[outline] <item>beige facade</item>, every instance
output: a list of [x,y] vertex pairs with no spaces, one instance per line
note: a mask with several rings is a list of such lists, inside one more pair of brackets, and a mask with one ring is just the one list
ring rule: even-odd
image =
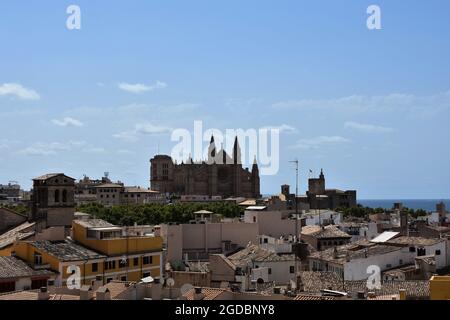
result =
[[[244,222],[249,223],[254,223],[258,225],[258,234],[270,236],[275,238],[293,236],[296,234],[296,229],[299,233],[301,229],[301,220],[290,219],[291,211],[267,211],[264,209],[260,210],[246,210],[244,217]],[[297,223],[297,229],[295,228]]]
[[167,261],[179,261],[186,258],[196,260],[208,260],[209,254],[229,252],[239,247],[244,247],[249,243],[257,243],[258,229],[258,224],[237,222],[225,223],[199,223],[193,224],[165,225],[161,225],[161,234],[164,240],[167,250]]
[[132,204],[160,203],[165,203],[165,196],[156,191],[148,189],[135,186],[131,187],[127,187],[122,184],[109,183],[96,186],[96,201],[101,204],[106,206],[110,206]]

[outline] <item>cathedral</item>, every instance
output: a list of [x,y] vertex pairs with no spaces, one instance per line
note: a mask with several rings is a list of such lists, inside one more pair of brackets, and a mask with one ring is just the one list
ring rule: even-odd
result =
[[187,161],[180,164],[174,163],[172,158],[167,155],[157,155],[150,160],[150,177],[151,189],[165,193],[184,195],[197,195],[220,196],[224,199],[230,197],[260,198],[260,181],[258,165],[255,158],[251,171],[247,168],[244,169],[241,162],[241,153],[239,143],[237,137],[235,138],[232,156],[228,155],[222,146],[221,151],[217,151],[215,146],[214,137],[212,135],[208,151],[208,157],[206,161],[194,162],[190,156]]

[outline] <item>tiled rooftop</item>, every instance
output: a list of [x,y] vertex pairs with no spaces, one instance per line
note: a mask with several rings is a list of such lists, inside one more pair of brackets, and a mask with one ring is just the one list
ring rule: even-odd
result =
[[344,246],[340,246],[335,248],[331,248],[320,252],[315,252],[310,255],[310,258],[318,259],[326,261],[333,262],[339,264],[343,264],[348,260],[363,259],[372,256],[380,255],[401,250],[401,248],[394,246],[374,244],[372,245],[363,246],[357,247],[352,247],[348,245]]
[[391,295],[398,294],[400,289],[406,290],[407,296],[415,298],[429,298],[429,281],[421,280],[391,281],[383,282],[381,288],[382,289],[367,289],[367,281],[343,281],[341,277],[336,273],[330,272],[323,272],[303,271],[300,275],[304,288],[304,292],[307,293],[319,294],[323,290],[333,290],[351,293],[362,291],[366,293],[370,292],[374,292],[377,296],[382,295]]
[[86,220],[78,220],[74,221],[74,222],[87,228],[107,228],[114,227],[116,226],[104,220],[100,219],[88,219]]
[[23,261],[17,258],[9,256],[5,257],[0,256],[0,279],[17,278],[47,275],[49,276],[54,274],[53,272],[46,270],[34,270]]
[[79,261],[83,260],[92,259],[105,258],[105,256],[98,253],[94,251],[81,246],[74,243],[68,240],[63,241],[38,241],[30,242],[32,246],[49,254],[57,258],[61,261]]
[[315,301],[332,300],[336,300],[332,297],[328,297],[316,295],[313,295],[299,294],[292,300],[310,301]]
[[430,238],[414,237],[400,236],[402,237],[395,238],[390,240],[386,242],[387,244],[404,245],[404,246],[411,245],[426,245],[424,246],[434,245],[440,242],[445,241],[444,239]]
[[282,261],[294,261],[294,255],[289,254],[285,255],[279,255],[271,251],[264,249],[257,245],[251,245],[246,248],[228,257],[231,262],[237,266],[245,267],[246,266],[253,261],[260,262],[271,261],[269,262]]
[[0,249],[7,247],[14,243],[17,240],[23,240],[28,238],[34,235],[35,233],[34,229],[35,223],[25,222],[20,225],[0,235]]
[[314,225],[310,225],[312,226],[308,226],[302,227],[301,235],[305,235],[312,236],[319,239],[330,238],[350,238],[352,237],[348,234],[340,230],[337,226],[331,225],[323,227]]
[[[205,297],[201,300],[214,300],[220,295],[225,292],[229,292],[229,289],[213,288],[202,288],[202,293]],[[195,288],[193,288],[182,295],[188,300],[194,300]]]

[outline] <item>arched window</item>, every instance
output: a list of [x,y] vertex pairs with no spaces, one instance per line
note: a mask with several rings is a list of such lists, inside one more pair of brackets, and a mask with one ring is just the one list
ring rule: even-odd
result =
[[54,201],[57,202],[55,203],[60,202],[60,194],[59,190],[55,190],[54,195]]
[[66,203],[67,201],[67,190],[63,190],[62,195],[62,202]]

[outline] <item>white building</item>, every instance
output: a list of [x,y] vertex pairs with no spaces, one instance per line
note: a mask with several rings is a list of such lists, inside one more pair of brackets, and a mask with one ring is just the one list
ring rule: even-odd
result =
[[[235,266],[236,266],[237,274],[250,274],[251,279],[259,283],[273,282],[277,285],[287,284],[295,278],[295,256],[292,254],[276,254],[276,253],[265,249],[257,245],[249,245],[244,249],[226,258]],[[297,260],[297,269],[300,265],[299,260]]]
[[301,215],[301,217],[305,219],[305,223],[307,226],[312,225],[326,225],[333,224],[337,225],[341,223],[342,219],[342,213],[337,212],[330,210],[309,210]]
[[399,237],[380,243],[375,243],[364,240],[354,243],[320,252],[312,253],[309,258],[309,267],[311,271],[330,271],[339,273],[346,280],[366,280],[378,267],[380,272],[408,265],[415,264],[415,257],[420,256],[431,255],[435,256],[437,270],[448,266],[449,257],[448,246],[448,240],[444,239],[428,239],[417,237]]

